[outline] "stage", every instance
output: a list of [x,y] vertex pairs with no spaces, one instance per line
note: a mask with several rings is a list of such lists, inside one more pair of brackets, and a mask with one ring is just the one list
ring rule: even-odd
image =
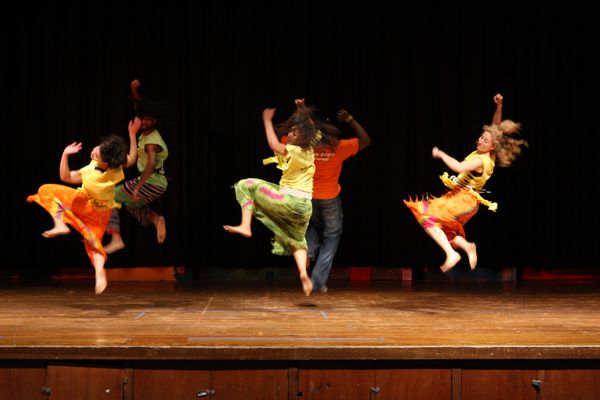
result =
[[103,295],[93,295],[93,281],[32,284],[3,283],[0,292],[0,358],[29,358],[212,359],[299,359],[391,359],[395,360],[551,358],[600,359],[600,285],[595,283],[552,282],[454,283],[377,282],[332,287],[327,294],[314,293],[309,297],[304,296],[298,283],[290,282],[266,284],[259,282],[177,284],[172,282],[111,282]]
[[0,364],[11,372],[27,366],[40,370],[55,366],[80,366],[98,365],[146,371],[181,369],[229,370],[233,364],[236,370],[284,370],[288,384],[284,398],[309,398],[310,376],[307,371],[334,371],[398,370],[442,373],[441,381],[447,375],[449,398],[466,398],[465,376],[456,371],[477,370],[484,374],[492,370],[525,371],[555,370],[576,371],[592,378],[592,388],[600,382],[600,285],[597,281],[479,282],[418,282],[414,281],[338,283],[327,292],[304,296],[299,282],[162,282],[111,282],[103,295],[94,295],[93,280],[75,282],[26,283],[5,281],[0,283]]

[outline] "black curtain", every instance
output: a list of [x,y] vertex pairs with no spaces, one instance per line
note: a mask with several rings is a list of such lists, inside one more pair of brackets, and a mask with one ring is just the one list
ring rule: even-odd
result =
[[[59,268],[89,265],[78,233],[47,240],[39,234],[53,224],[42,207],[24,202],[42,183],[59,183],[58,168],[61,152],[68,143],[82,140],[85,150],[70,159],[72,169],[87,165],[90,151],[100,136],[115,132],[127,137],[129,82],[137,77],[142,95],[172,100],[173,114],[158,122],[171,154],[166,163],[171,182],[165,196],[154,206],[166,216],[168,232],[165,244],[156,245],[154,229],[141,227],[127,212],[121,212],[126,249],[110,257],[106,267],[182,265],[200,271],[214,266],[244,268],[293,265],[293,259],[270,254],[270,233],[256,221],[252,240],[226,234],[221,225],[239,223],[239,209],[231,184],[244,177],[260,177],[277,183],[280,173],[260,160],[271,155],[262,130],[261,112],[264,107],[277,107],[276,119],[283,120],[293,111],[295,98],[303,97],[333,121],[339,107],[347,108],[371,135],[373,144],[345,164],[341,181],[346,225],[335,266],[437,267],[444,256],[410,214],[401,199],[429,193],[437,196],[445,190],[437,176],[447,169],[430,155],[436,145],[460,160],[473,149],[482,125],[490,122],[494,109],[493,96],[500,91],[505,97],[504,116],[520,122],[530,146],[510,169],[498,168],[489,183],[486,197],[500,204],[496,214],[483,207],[466,226],[467,238],[478,243],[480,267],[595,268],[600,254],[594,230],[599,220],[593,206],[598,137],[594,116],[597,67],[590,12],[564,9],[485,11],[447,6],[426,6],[405,11],[366,5],[356,8],[307,2],[290,5],[228,5],[191,1],[187,2],[57,3],[13,12],[2,27],[3,58],[1,64],[2,101],[0,126],[4,138],[3,189],[2,269],[47,277]],[[340,125],[345,136],[352,133]]]

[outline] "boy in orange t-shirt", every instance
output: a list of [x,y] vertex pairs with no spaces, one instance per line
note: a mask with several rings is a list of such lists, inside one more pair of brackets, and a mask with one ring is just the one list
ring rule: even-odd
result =
[[[340,139],[335,149],[328,146],[317,146],[314,151],[315,157],[315,173],[313,179],[313,190],[312,203],[313,209],[306,236],[309,260],[314,260],[311,276],[314,291],[327,292],[327,283],[330,273],[334,257],[337,251],[343,229],[343,213],[342,202],[339,196],[341,189],[339,181],[344,161],[353,156],[368,146],[371,142],[371,138],[363,127],[344,109],[340,109],[337,114],[338,120],[348,123],[357,137],[347,139]],[[319,127],[319,122],[315,118],[315,124]]]

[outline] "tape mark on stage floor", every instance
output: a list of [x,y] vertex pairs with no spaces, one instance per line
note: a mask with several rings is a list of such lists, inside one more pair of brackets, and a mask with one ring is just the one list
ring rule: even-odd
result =
[[386,339],[382,337],[310,337],[306,336],[298,337],[258,337],[254,336],[244,337],[226,337],[188,337],[188,341],[196,341],[204,340],[209,341],[213,340],[218,341],[236,341],[240,340],[257,341],[304,341],[308,340],[317,341],[383,341]]

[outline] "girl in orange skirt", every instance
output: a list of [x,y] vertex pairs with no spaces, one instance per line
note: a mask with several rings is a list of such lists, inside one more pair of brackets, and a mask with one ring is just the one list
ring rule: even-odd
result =
[[476,243],[466,241],[464,226],[478,210],[480,204],[486,205],[491,211],[496,211],[498,205],[481,197],[480,193],[488,179],[492,176],[495,165],[502,167],[509,167],[520,153],[523,145],[527,145],[526,141],[508,136],[519,132],[521,125],[510,120],[501,120],[502,96],[498,94],[493,98],[497,106],[492,125],[485,125],[477,143],[477,149],[468,155],[463,161],[459,161],[436,147],[432,149],[432,158],[441,159],[457,176],[448,176],[447,172],[439,177],[450,190],[442,196],[403,201],[412,212],[423,229],[445,252],[446,258],[441,270],[446,272],[452,269],[462,258],[456,249],[461,249],[467,254],[471,270],[477,266]]
[[[70,233],[69,225],[83,236],[86,251],[95,269],[95,294],[103,293],[107,285],[106,273],[104,267],[106,256],[102,243],[102,239],[113,208],[117,208],[121,205],[114,201],[114,193],[116,184],[124,179],[123,166],[135,162],[135,145],[129,147],[129,155],[126,142],[120,136],[112,135],[105,138],[91,151],[91,162],[86,166],[78,170],[70,170],[68,157],[82,150],[82,143],[75,142],[64,148],[60,163],[60,177],[63,182],[71,184],[82,184],[77,188],[56,184],[45,184],[40,187],[37,194],[28,196],[27,202],[36,202],[50,213],[54,222],[53,228],[42,233],[43,237],[50,238]],[[129,123],[130,143],[136,143],[135,137],[141,121],[137,118]]]

